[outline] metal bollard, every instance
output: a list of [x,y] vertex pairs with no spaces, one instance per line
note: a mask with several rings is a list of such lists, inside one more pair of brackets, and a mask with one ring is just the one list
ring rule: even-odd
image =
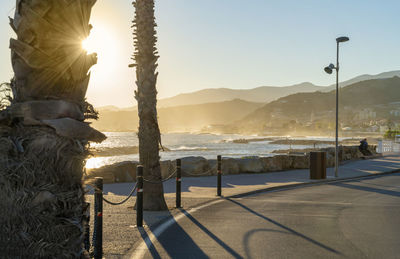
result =
[[221,192],[222,192],[221,188],[222,180],[222,176],[221,165],[222,159],[221,155],[218,155],[217,158],[217,196],[221,196]]
[[101,259],[103,251],[102,250],[103,228],[103,192],[102,194],[103,188],[103,178],[101,177],[96,177],[95,180],[95,195],[94,199],[95,203],[95,213],[96,221],[95,228],[96,234],[94,242],[94,258],[97,259]]
[[177,208],[181,208],[181,159],[177,159],[176,162],[176,206]]
[[86,251],[89,251],[90,249],[90,203],[86,202],[85,201],[85,205],[83,213],[84,213],[83,218],[85,224],[84,227],[84,246]]
[[138,167],[137,165],[137,172],[136,170],[137,176],[137,200],[136,204],[137,220],[137,227],[143,227],[143,166],[139,165]]

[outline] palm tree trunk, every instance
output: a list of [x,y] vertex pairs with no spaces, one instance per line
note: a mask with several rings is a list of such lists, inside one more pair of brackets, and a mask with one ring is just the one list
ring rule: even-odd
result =
[[81,47],[81,41],[88,36],[90,29],[89,21],[91,9],[96,0],[78,0],[74,1],[56,0],[49,1],[35,0],[16,0],[17,4],[14,19],[10,19],[10,23],[18,38],[10,40],[10,45],[12,56],[12,63],[15,75],[10,85],[13,98],[8,108],[0,110],[0,255],[12,258],[73,258],[88,257],[82,246],[83,236],[83,217],[84,191],[82,185],[82,177],[88,152],[88,141],[102,141],[106,137],[83,121],[87,118],[97,118],[97,114],[91,105],[84,100],[89,79],[88,70],[97,60],[96,55],[88,55]]
[[[136,62],[137,91],[135,91],[135,97],[138,103],[139,127],[139,150],[140,162],[144,167],[144,178],[155,181],[161,180],[161,173],[159,151],[159,144],[161,144],[160,132],[157,120],[157,92],[156,87],[157,75],[156,70],[157,66],[156,33],[155,29],[154,4],[154,0],[137,0],[133,3],[135,8],[134,33],[134,42],[135,48],[134,59]],[[163,185],[144,182],[144,210],[166,210],[167,208],[163,191]]]

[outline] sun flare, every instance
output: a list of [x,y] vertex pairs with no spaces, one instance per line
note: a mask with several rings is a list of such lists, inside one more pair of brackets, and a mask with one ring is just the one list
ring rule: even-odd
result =
[[96,24],[93,28],[88,38],[87,38],[82,41],[82,47],[88,54],[93,53],[97,53],[99,60],[98,64],[102,64],[101,63],[110,65],[115,63],[115,59],[116,53],[118,49],[118,43],[114,34],[111,29],[101,24]]
[[86,39],[82,41],[82,48],[89,53],[92,53],[95,48],[94,44],[93,44],[89,38],[86,38]]

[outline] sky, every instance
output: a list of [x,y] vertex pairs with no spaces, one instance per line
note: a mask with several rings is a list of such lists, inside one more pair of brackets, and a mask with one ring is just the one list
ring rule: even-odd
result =
[[[340,51],[341,70],[340,74],[341,80],[347,80],[362,74],[375,74],[400,69],[400,19],[398,13],[400,9],[400,0],[338,0],[334,1],[304,0],[155,0],[159,58],[158,98],[164,98],[208,88],[222,88],[247,89],[262,86],[286,86],[306,82],[311,82],[317,85],[331,85],[335,79],[333,75],[327,75],[322,69],[327,65],[336,61],[336,36],[350,36],[350,41],[342,44]],[[130,0],[98,0],[92,11],[91,23],[94,27],[88,40],[91,50],[98,53],[98,64],[91,69],[91,79],[87,95],[89,101],[98,107],[109,105],[127,107],[136,105],[133,92],[136,88],[134,69],[127,66],[132,63],[133,43],[131,23],[134,14],[134,10]],[[9,38],[14,36],[8,24],[8,16],[13,16],[16,1],[8,0],[0,0],[0,82],[9,81],[13,74],[10,61]]]

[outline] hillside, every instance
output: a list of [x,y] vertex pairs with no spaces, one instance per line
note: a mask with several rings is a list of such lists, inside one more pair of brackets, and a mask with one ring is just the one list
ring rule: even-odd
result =
[[[159,124],[162,132],[198,131],[209,125],[215,125],[228,124],[247,115],[263,105],[262,103],[247,102],[239,99],[228,101],[215,103],[211,103],[163,108],[158,108]],[[94,127],[102,131],[137,131],[138,125],[137,109],[130,111],[128,110],[116,111],[112,109],[100,109],[100,119],[92,123]]]
[[[335,115],[335,90],[328,92],[300,93],[281,98],[263,106],[235,124],[241,128],[252,129],[256,128],[260,130],[267,128],[271,128],[284,127],[290,124],[301,124],[312,123],[318,121],[329,121],[330,125]],[[350,123],[357,119],[357,114],[364,109],[369,109],[377,114],[377,120],[381,115],[382,119],[386,118],[390,115],[386,113],[388,104],[400,101],[400,76],[387,79],[376,79],[359,82],[348,86],[340,90],[340,106],[341,122],[346,123]]]
[[[206,89],[190,93],[180,94],[173,97],[159,100],[158,107],[166,107],[213,102],[218,102],[232,100],[238,98],[251,102],[256,102],[267,103],[292,94],[299,93],[313,92],[317,91],[328,92],[335,89],[335,84],[327,87],[323,86],[317,86],[308,82],[284,87],[264,86],[252,89],[240,89],[242,90],[224,88],[214,89]],[[400,70],[394,71],[386,72],[375,75],[362,75],[340,83],[341,87],[345,87],[352,84],[366,80],[390,78],[396,76],[400,76]],[[331,80],[335,80],[333,76]]]
[[[251,89],[231,89],[227,88],[207,89],[189,93],[180,94],[173,97],[158,100],[158,108],[174,107],[179,106],[221,102],[228,101],[235,99],[241,99],[250,102],[267,103],[292,94],[299,93],[316,92],[314,91],[328,92],[335,89],[335,84],[328,86],[317,86],[308,82],[285,87],[263,86]],[[386,72],[375,75],[361,75],[346,81],[340,83],[341,87],[345,87],[352,84],[366,80],[390,78],[394,76],[400,76],[400,70],[394,71]],[[96,107],[100,111],[124,111],[124,112],[137,110],[134,106],[126,108],[120,108],[113,106]]]
[[[339,86],[344,87],[363,81],[377,79],[383,79],[395,77],[395,76],[400,77],[400,70],[398,70],[394,71],[385,72],[375,75],[371,75],[367,74],[361,75],[346,81],[341,82]],[[334,90],[336,86],[337,85],[333,84],[329,87],[331,89],[329,90]]]
[[301,92],[312,92],[320,90],[323,90],[323,87],[313,85],[313,84],[307,82],[291,86],[283,87],[264,86],[251,89],[230,89],[226,88],[210,89],[206,89],[190,93],[180,94],[171,98],[161,99],[158,103],[158,107],[168,107],[192,104],[198,104],[212,102],[218,102],[227,101],[239,98],[246,101],[253,102],[267,103],[271,101],[290,94]]

